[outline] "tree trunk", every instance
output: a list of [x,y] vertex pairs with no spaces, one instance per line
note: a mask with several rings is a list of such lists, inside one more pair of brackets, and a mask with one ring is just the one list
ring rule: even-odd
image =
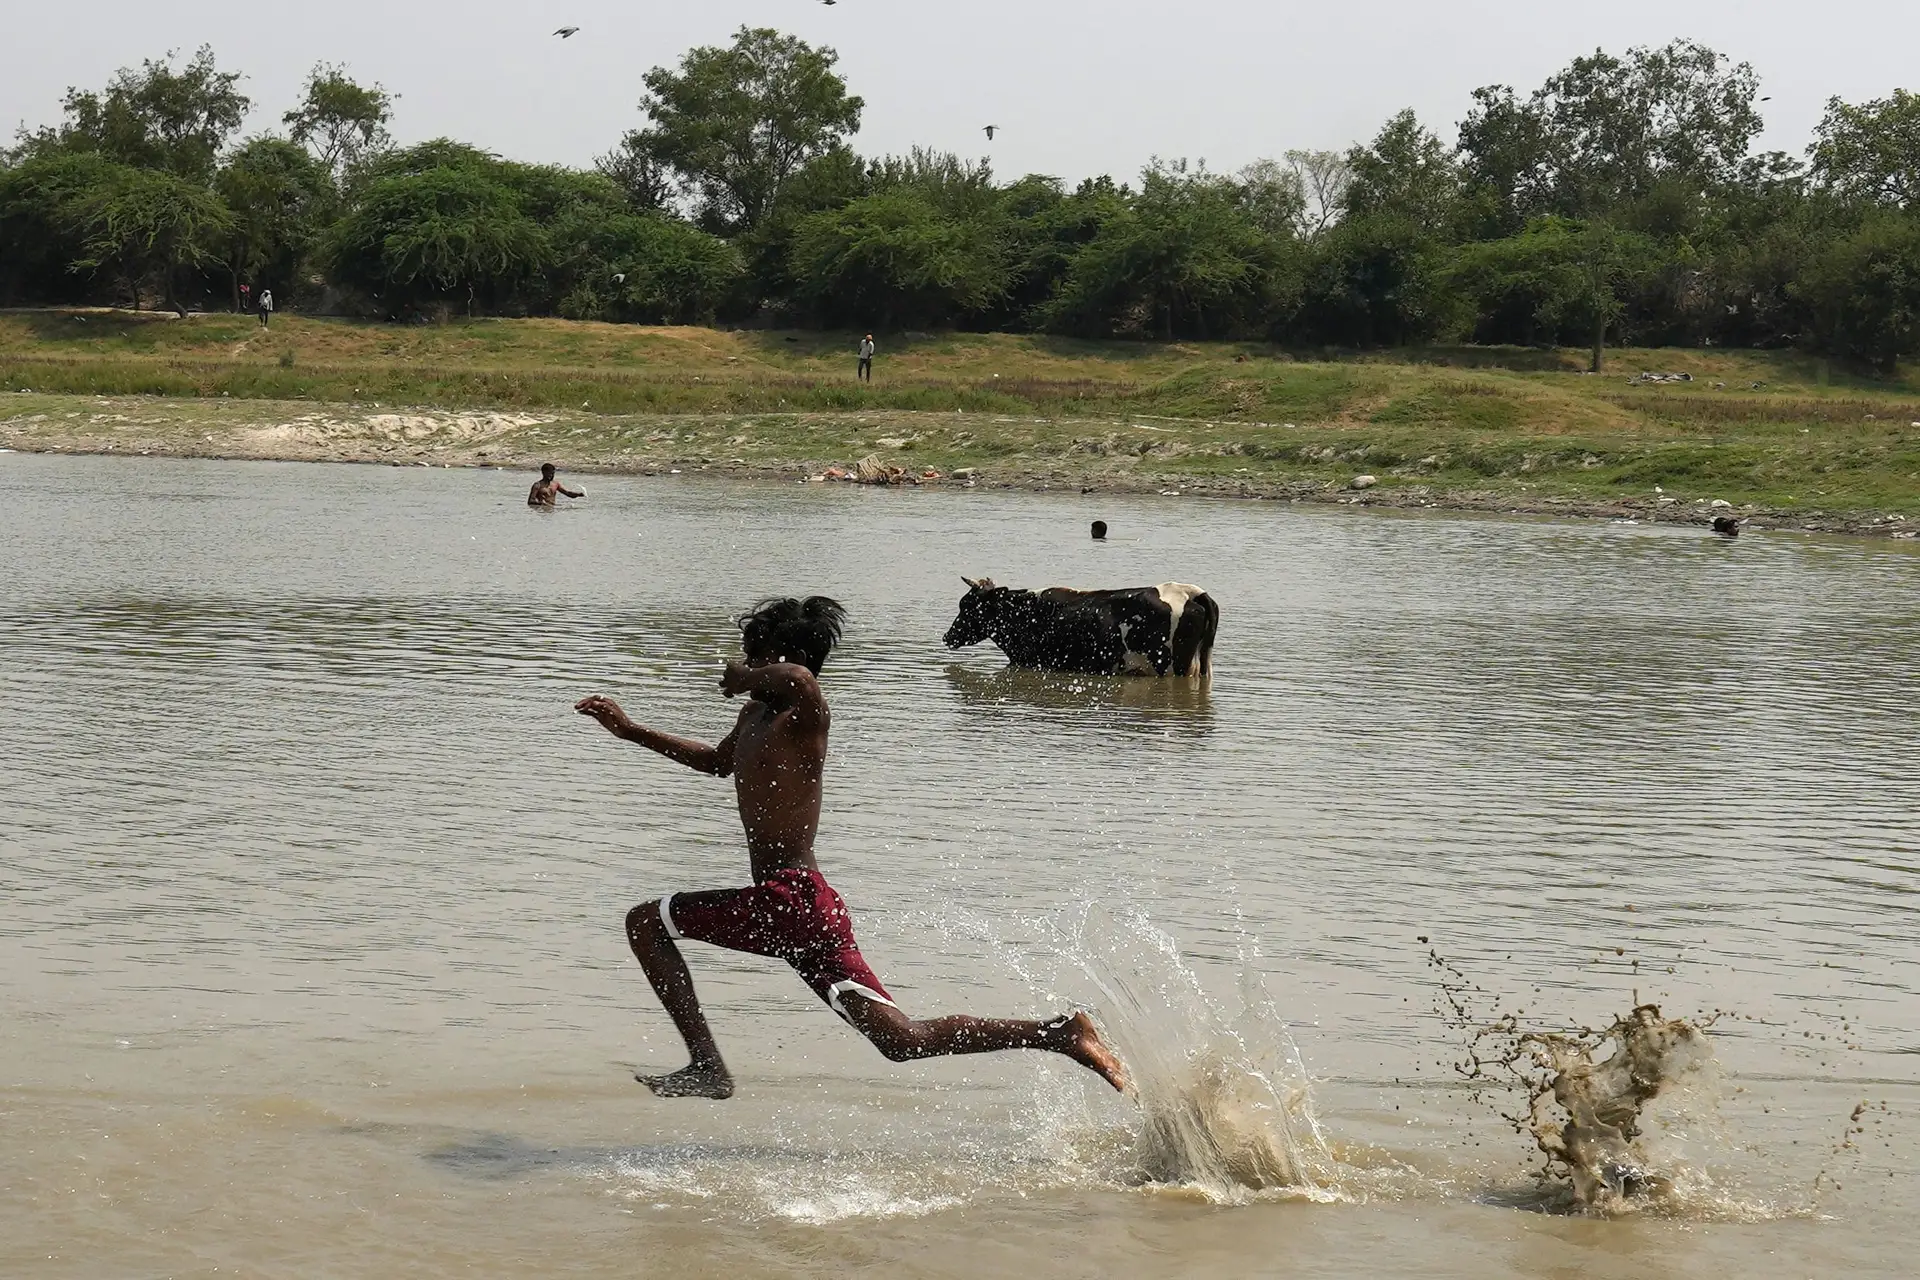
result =
[[1597,308],[1598,313],[1595,323],[1590,371],[1595,374],[1602,373],[1604,346],[1607,324],[1606,310]]
[[163,267],[163,294],[162,305],[164,309],[170,310],[183,319],[186,314],[185,308],[178,302],[176,286],[177,266],[170,258]]

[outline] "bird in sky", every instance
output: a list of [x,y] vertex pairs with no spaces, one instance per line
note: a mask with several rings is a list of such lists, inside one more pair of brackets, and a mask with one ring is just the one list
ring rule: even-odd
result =
[[989,125],[982,129],[990,143],[993,139],[995,134],[1001,126]]
[[556,30],[553,34],[563,39],[569,38],[580,30],[579,26],[566,26]]

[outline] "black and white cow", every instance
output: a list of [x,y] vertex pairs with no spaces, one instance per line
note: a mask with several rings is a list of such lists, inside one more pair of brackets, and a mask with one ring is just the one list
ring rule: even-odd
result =
[[1015,666],[1050,671],[1094,674],[1209,675],[1219,613],[1216,602],[1200,587],[1176,583],[1132,589],[1083,591],[1057,587],[1038,592],[997,586],[990,580],[963,579],[969,589],[959,604],[959,614],[943,639],[950,649],[992,640]]

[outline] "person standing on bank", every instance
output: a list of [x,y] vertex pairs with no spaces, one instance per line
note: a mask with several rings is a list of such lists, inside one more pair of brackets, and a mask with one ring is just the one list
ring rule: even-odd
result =
[[858,351],[857,380],[864,380],[870,383],[872,379],[872,361],[876,349],[872,333],[867,333],[859,344]]
[[273,295],[270,289],[263,289],[259,297],[258,306],[260,323],[263,328],[268,327],[274,307]]

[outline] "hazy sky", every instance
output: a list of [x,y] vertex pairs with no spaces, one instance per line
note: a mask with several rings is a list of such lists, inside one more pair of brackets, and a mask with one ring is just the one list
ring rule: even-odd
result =
[[[1152,156],[1203,158],[1223,170],[1294,147],[1340,147],[1371,136],[1388,114],[1407,106],[1450,143],[1474,87],[1499,81],[1527,91],[1580,53],[1691,37],[1756,67],[1769,101],[1762,145],[1800,152],[1829,95],[1856,101],[1920,85],[1920,0],[1614,0],[1606,5],[1366,0],[1297,5],[1278,0],[974,0],[939,5],[918,0],[708,0],[671,6],[647,0],[248,0],[70,0],[64,5],[5,0],[0,33],[0,130],[54,122],[66,86],[98,87],[121,65],[211,42],[223,67],[242,70],[256,109],[249,130],[273,128],[315,61],[335,61],[400,95],[393,130],[402,142],[449,135],[517,159],[585,164],[639,121],[640,74],[700,43],[722,43],[742,24],[772,26],[839,49],[843,74],[868,103],[856,147],[869,155],[924,144],[990,157],[1002,178],[1035,171],[1073,179],[1103,172],[1129,178]],[[548,35],[561,24],[583,28],[566,42]],[[989,122],[1005,129],[989,145],[980,130]]]

